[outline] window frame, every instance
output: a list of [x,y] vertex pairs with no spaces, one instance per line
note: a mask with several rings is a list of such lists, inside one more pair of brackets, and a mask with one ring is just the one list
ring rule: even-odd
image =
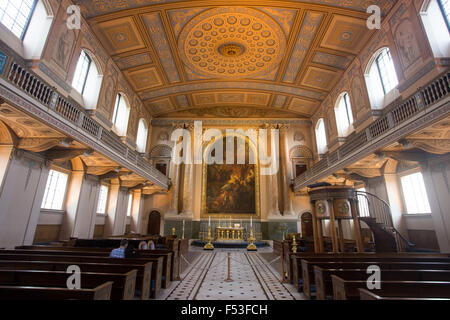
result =
[[[61,212],[61,213],[66,211],[67,202],[67,198],[69,190],[69,188],[71,180],[71,172],[68,170],[58,167],[51,166],[49,171],[48,176],[50,175],[50,171],[55,171],[67,175],[67,179],[65,187],[61,209],[54,209],[46,208],[42,207],[44,201],[46,189],[47,187],[47,181],[44,189],[44,194],[42,200],[40,209],[41,211],[56,212]],[[48,182],[48,178],[47,176],[47,180]]]
[[[116,101],[113,113],[112,121],[113,125],[113,131],[121,137],[123,137],[127,136],[127,133],[129,129],[130,116],[131,112],[131,106],[129,102],[128,97],[123,93],[122,92],[118,92],[116,96]],[[117,124],[121,103],[125,109],[124,116],[126,116],[126,120],[124,120],[123,124],[121,123]]]
[[[100,187],[98,200],[97,202],[96,215],[107,215],[108,206],[108,202],[110,194],[110,186],[105,184],[101,184]],[[100,194],[102,186],[107,188],[107,192],[105,202],[105,212],[102,212],[104,213],[98,211],[100,200]]]
[[[82,88],[80,94],[83,96],[85,89],[88,77],[91,70],[91,66],[93,61],[89,54],[83,49],[82,49],[80,53],[79,59],[80,59],[82,54],[84,53],[88,60],[88,66],[86,70],[86,72],[84,76]],[[76,71],[78,65],[78,61],[75,70]],[[76,88],[74,89],[78,91]]]
[[[26,34],[30,23],[34,13],[36,7],[39,0],[33,0],[33,3],[30,9],[30,11],[27,17],[20,36],[18,36],[14,33],[12,29],[9,29],[0,19],[0,23],[7,29],[15,36],[22,41],[24,40]],[[24,0],[22,0],[20,5],[21,7]],[[17,16],[16,15],[14,22],[14,24],[17,18]],[[13,2],[10,0],[8,0],[8,3]],[[2,17],[3,19],[4,14],[6,14],[6,10]]]
[[352,111],[350,100],[350,98],[348,92],[345,92],[345,93],[343,96],[344,101],[345,105],[345,109],[349,126],[353,124],[354,120],[353,116]]
[[116,125],[116,122],[120,104],[120,102],[122,98],[122,94],[119,92],[116,97],[116,102],[113,113],[112,121],[113,125]]
[[445,9],[444,4],[443,5],[442,0],[436,0],[440,9],[445,22],[446,22],[447,27],[449,32],[450,32],[450,21]]
[[[139,118],[138,123],[138,129],[136,135],[136,145],[137,151],[141,153],[145,153],[147,151],[148,139],[148,134],[149,130],[147,122],[145,119],[146,118]],[[143,146],[140,146],[139,143],[141,123],[143,123],[144,128],[142,128],[146,131],[145,138],[145,142]]]
[[[423,178],[423,174],[420,168],[413,168],[415,169],[411,169],[403,171],[397,174],[398,186],[400,193],[401,197],[402,209],[402,215],[409,216],[429,216],[433,213],[431,211],[432,211],[429,197],[427,192],[426,196],[427,195],[428,204],[430,208],[430,213],[409,213],[407,209],[406,201],[401,178],[410,175],[421,172]],[[426,188],[425,186],[425,191],[427,191]]]
[[[343,91],[338,97],[335,103],[334,110],[335,120],[338,133],[338,137],[344,138],[351,134],[354,130],[354,125],[353,127],[354,120],[351,102],[350,99],[350,95],[347,91]],[[344,129],[344,121],[346,121],[346,125]]]
[[386,96],[387,94],[398,86],[398,77],[395,70],[395,64],[394,67],[394,72],[397,80],[397,84],[391,89],[388,91],[386,90],[386,86],[384,78],[382,74],[381,68],[380,65],[380,59],[386,50],[389,56],[392,63],[393,64],[392,56],[389,48],[385,47],[387,48],[382,48],[384,49],[380,51],[374,61],[376,65],[379,77],[383,91],[384,95]]
[[127,209],[126,213],[126,217],[131,217],[132,215],[132,205],[133,207],[134,194],[131,192],[129,192],[128,199]]
[[[327,131],[325,121],[326,120],[322,117],[318,119],[315,126],[315,131],[314,129],[315,134],[316,146],[318,155],[322,155],[328,152],[328,142]],[[318,130],[319,122],[321,122],[324,130],[323,135],[325,139],[324,144],[325,142],[325,146],[323,147],[324,151],[323,153],[320,153],[318,140],[318,136],[317,134]]]

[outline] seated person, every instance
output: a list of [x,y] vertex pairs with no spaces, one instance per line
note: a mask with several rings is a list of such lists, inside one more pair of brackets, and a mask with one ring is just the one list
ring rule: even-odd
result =
[[126,239],[122,239],[120,243],[120,247],[112,250],[109,257],[112,258],[125,258],[125,250],[128,246],[128,242]]
[[153,241],[151,240],[149,240],[148,243],[148,249],[151,250],[155,250],[155,245]]
[[145,241],[141,241],[139,244],[138,249],[143,250],[148,250],[148,246],[146,242]]

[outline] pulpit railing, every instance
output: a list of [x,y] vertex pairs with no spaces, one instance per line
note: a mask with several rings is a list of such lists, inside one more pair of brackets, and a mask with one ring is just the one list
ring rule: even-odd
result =
[[397,246],[397,250],[400,252],[409,251],[416,246],[407,240],[394,225],[392,215],[391,209],[388,203],[379,197],[371,193],[359,191],[355,191],[358,202],[358,215],[362,221],[369,222],[363,218],[371,218],[375,224],[377,224],[386,231],[393,234],[392,235],[395,239]]

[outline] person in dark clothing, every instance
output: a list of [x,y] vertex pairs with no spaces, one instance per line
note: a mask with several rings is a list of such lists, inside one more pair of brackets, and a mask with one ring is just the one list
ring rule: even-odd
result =
[[133,244],[129,243],[127,247],[125,249],[125,258],[140,258],[141,256],[141,254],[135,249]]

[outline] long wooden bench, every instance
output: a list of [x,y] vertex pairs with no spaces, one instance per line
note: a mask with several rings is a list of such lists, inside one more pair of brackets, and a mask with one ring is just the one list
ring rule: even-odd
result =
[[[327,254],[325,255],[312,255],[292,256],[293,266],[293,274],[294,284],[298,290],[302,290],[303,280],[301,283],[300,279],[303,279],[303,273],[301,261],[303,259],[311,261],[318,261],[324,262],[340,260],[341,261],[359,261],[363,260],[380,261],[387,259],[399,261],[428,261],[433,262],[446,261],[450,262],[450,257],[447,255],[433,255],[426,254],[422,255],[418,254],[350,254],[341,255],[343,254],[331,255]],[[310,274],[313,274],[313,270],[311,267]]]
[[[417,297],[440,298],[450,298],[450,282],[446,281],[380,281],[379,285],[381,289],[373,289],[372,292],[376,294],[378,292],[384,292],[384,294],[393,294],[399,297]],[[366,280],[345,280],[337,276],[332,275],[333,290],[334,300],[360,300],[360,295],[359,288],[367,288],[367,284]]]
[[14,253],[2,253],[6,251],[0,251],[0,260],[17,260],[40,261],[58,261],[81,262],[91,262],[89,263],[97,262],[102,263],[125,264],[131,263],[132,264],[142,264],[148,262],[153,262],[152,267],[152,279],[154,283],[151,287],[151,297],[156,297],[161,287],[163,266],[163,257],[158,257],[132,258],[122,259],[97,256],[97,255],[92,256],[88,255],[85,256],[83,252],[77,252],[77,255],[68,255],[48,254],[42,255],[38,254]]
[[365,261],[367,260],[357,261],[337,261],[329,262],[331,261],[324,262],[314,261],[310,261],[302,259],[303,287],[303,292],[306,298],[311,298],[311,286],[314,282],[314,266],[318,266],[327,269],[366,269],[372,265],[377,265],[382,271],[386,270],[407,269],[416,269],[422,270],[426,269],[433,270],[450,270],[450,263],[442,262],[432,262],[410,261],[394,261],[396,260],[388,261],[387,259],[383,260]]
[[[22,270],[0,270],[0,285],[15,286],[49,287],[54,287],[67,288],[67,280],[70,275],[63,271]],[[113,282],[111,294],[111,300],[134,300],[135,292],[137,270],[133,270],[122,274],[106,273],[80,273],[80,284],[81,289],[92,289],[109,281]]]
[[[108,273],[124,273],[137,269],[136,290],[140,291],[141,299],[146,300],[150,298],[151,279],[152,267],[152,262],[148,262],[144,264],[122,264],[100,263],[81,263],[79,262],[75,264],[80,267],[81,272]],[[31,261],[9,260],[0,260],[0,270],[31,270],[62,271],[66,271],[69,266],[74,264],[73,262],[55,261]]]
[[[444,298],[416,297],[417,296],[411,297],[404,297],[405,293],[407,295],[402,289],[400,292],[383,292],[382,290],[377,294],[373,293],[366,289],[359,288],[360,300],[400,300],[409,301],[414,300],[427,301],[431,301],[431,300],[435,301],[437,300],[450,301],[450,298]],[[402,295],[403,296],[398,296],[398,295]]]
[[65,288],[43,287],[17,286],[0,285],[0,299],[3,300],[66,300],[70,299],[85,300],[109,300],[110,298],[112,286],[112,282],[110,281],[91,289],[69,289]]
[[302,278],[302,274],[301,259],[314,259],[326,261],[332,261],[337,259],[351,261],[351,260],[358,261],[361,259],[382,259],[391,258],[408,260],[416,258],[417,259],[429,261],[441,261],[444,259],[450,261],[450,257],[448,254],[406,253],[382,253],[378,254],[374,253],[351,253],[341,254],[327,253],[323,254],[301,253],[291,253],[290,257],[292,269],[290,273],[292,276],[292,283],[296,286],[297,290],[301,290],[301,284],[299,280]]
[[[40,246],[34,246],[31,248],[19,247],[23,249],[5,250],[0,250],[0,253],[5,252],[13,254],[17,253],[36,254],[44,254],[71,255],[96,256],[103,256],[108,257],[112,249],[100,248],[76,247],[62,247]],[[168,288],[173,278],[173,274],[175,267],[176,260],[174,258],[175,255],[173,251],[165,250],[136,250],[143,258],[156,258],[163,257],[162,268],[161,282],[157,282],[161,284],[161,288]]]
[[[331,275],[335,275],[347,280],[366,280],[371,275],[367,273],[367,269],[325,269],[318,266],[314,266],[314,279],[316,291],[316,299],[321,300],[325,300],[327,296],[333,296],[333,288]],[[382,281],[450,281],[450,270],[412,270],[404,269],[402,270],[383,270],[380,275]]]

